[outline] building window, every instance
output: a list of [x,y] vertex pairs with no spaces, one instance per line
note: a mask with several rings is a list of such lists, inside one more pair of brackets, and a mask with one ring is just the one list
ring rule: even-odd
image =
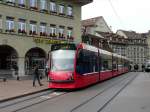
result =
[[50,37],[57,37],[56,32],[56,25],[50,25],[49,29],[49,33]]
[[69,39],[73,40],[73,28],[69,27],[67,29],[67,39]]
[[46,29],[46,23],[40,23],[40,36],[47,36]]
[[73,10],[72,6],[68,6],[67,9],[67,15],[69,16],[73,16]]
[[24,7],[25,7],[25,0],[19,0],[18,3],[19,6]]
[[19,19],[18,26],[18,33],[25,34],[26,34],[26,24],[24,19]]
[[59,38],[65,38],[64,35],[64,29],[65,27],[64,26],[60,26],[58,30]]
[[34,21],[30,21],[30,28],[29,35],[37,35],[37,26],[36,23],[38,23]]
[[2,31],[2,16],[0,14],[0,31]]
[[57,11],[56,7],[56,3],[51,1],[50,4],[50,11],[53,12],[57,12],[56,9]]
[[40,9],[46,11],[47,9],[47,1],[45,0],[40,0]]
[[37,0],[30,0],[30,8],[37,10]]
[[6,20],[6,32],[15,32],[14,27],[14,18],[12,17],[7,17]]
[[59,14],[65,15],[64,14],[64,5],[59,5]]

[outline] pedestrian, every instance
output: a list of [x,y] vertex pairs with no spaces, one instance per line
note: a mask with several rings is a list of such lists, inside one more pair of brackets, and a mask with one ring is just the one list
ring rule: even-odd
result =
[[145,70],[145,66],[146,65],[142,64],[142,72],[146,71]]
[[137,73],[139,66],[138,68],[138,64],[136,64],[134,65],[134,69]]
[[18,67],[16,63],[15,65],[14,63],[13,68],[15,70],[15,74],[17,77],[18,82],[19,80]]
[[45,75],[47,79],[47,81],[49,81],[49,77],[48,76],[49,70],[48,65],[46,65],[45,70]]
[[35,83],[36,79],[37,79],[40,86],[44,85],[42,83],[41,85],[39,73],[38,65],[36,65],[34,66],[33,79],[33,87],[35,87]]
[[132,70],[132,66],[130,64],[129,66],[129,70],[131,71]]

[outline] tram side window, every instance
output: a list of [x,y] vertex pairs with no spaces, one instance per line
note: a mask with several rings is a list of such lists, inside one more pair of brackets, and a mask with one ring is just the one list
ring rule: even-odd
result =
[[86,50],[83,50],[79,51],[77,58],[77,70],[76,68],[77,73],[82,74],[96,72],[98,71],[98,62],[97,64],[98,60],[97,62],[97,57],[96,53]]
[[117,61],[115,60],[114,59],[112,67],[113,69],[117,69]]
[[108,61],[104,60],[103,59],[102,64],[101,70],[103,71],[108,70]]
[[102,71],[109,70],[110,70],[112,69],[111,62],[112,64],[111,60],[106,59],[108,60],[104,59],[102,59],[101,68]]

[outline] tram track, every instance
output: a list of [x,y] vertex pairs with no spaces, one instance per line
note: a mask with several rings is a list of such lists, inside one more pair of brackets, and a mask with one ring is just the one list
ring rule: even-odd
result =
[[11,101],[11,103],[5,104],[2,105],[1,103],[2,106],[0,106],[0,112],[17,112],[21,110],[23,110],[27,108],[31,107],[44,102],[50,100],[51,100],[57,97],[67,94],[69,92],[63,92],[55,90],[54,90],[47,92],[43,94],[34,96],[30,98],[30,97],[23,100],[15,101],[16,102]]
[[[49,92],[44,91],[46,92],[41,92],[36,95],[35,94],[31,95],[29,95],[19,98],[14,99],[11,101],[7,101],[5,102],[0,105],[0,109],[1,109],[11,106],[21,103],[24,103],[22,102],[28,101],[34,99],[43,95],[46,95],[52,93],[54,90],[51,91],[47,90]],[[15,103],[14,101],[15,99]],[[33,97],[32,98],[32,96],[33,96]],[[26,97],[27,97],[27,98],[26,99]],[[24,100],[24,98],[25,98],[25,99]],[[17,100],[17,101],[16,102],[16,100]]]
[[122,83],[122,82],[127,80],[127,83],[122,87],[120,87],[122,88],[118,90],[117,93],[115,93],[112,97],[108,98],[110,99],[106,101],[101,107],[102,108],[100,108],[96,111],[99,112],[103,110],[117,95],[126,87],[138,76],[136,75],[132,76],[128,76],[112,84],[111,84],[105,88],[101,91],[97,93],[97,94],[92,97],[88,99],[76,106],[77,107],[72,108],[70,112],[79,112],[80,108],[81,108],[87,104],[91,101],[95,99],[97,97],[104,93],[112,88],[114,88],[114,87],[118,85],[116,84]]
[[101,108],[98,108],[100,109],[96,112],[101,112],[114,98],[117,98],[115,97],[119,95],[119,93],[120,93],[134,80],[137,76],[136,74],[136,76],[131,78],[131,80],[130,80],[118,91],[104,104]]
[[[105,93],[109,93],[106,91],[110,91],[111,88],[119,88],[115,86],[120,86],[120,83],[123,83],[123,87],[122,87],[113,94],[101,104],[96,108],[94,109],[98,110],[95,112],[101,112],[116,96],[126,87],[139,75],[132,75],[126,74],[128,75],[123,75],[123,77],[121,77],[113,82],[108,80],[108,84],[105,85],[106,80],[105,82],[100,84],[104,85],[103,84],[106,86],[103,86],[99,92],[95,93],[95,95],[90,97],[79,103],[79,105],[75,105],[71,107],[69,112],[83,112],[85,111],[80,111],[85,107],[91,108],[90,107],[92,102],[93,103],[97,97],[102,97],[101,95],[105,96],[104,95]],[[52,91],[48,91],[31,96],[33,97],[28,97],[24,99],[18,99],[18,100],[14,102],[12,101],[11,103],[2,105],[0,103],[0,112],[16,112],[25,111],[27,109],[33,108],[33,107],[38,105],[39,104],[43,104],[44,102],[51,101],[49,102],[54,101],[51,99],[59,98],[61,96],[65,95],[67,98],[66,94],[67,94],[71,93],[67,91],[67,92],[55,90],[50,90]],[[90,87],[86,89],[90,89],[92,87]],[[112,80],[116,78],[111,79]]]

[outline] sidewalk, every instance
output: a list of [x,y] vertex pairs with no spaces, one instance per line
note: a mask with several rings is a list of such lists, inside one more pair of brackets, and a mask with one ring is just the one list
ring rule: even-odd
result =
[[133,72],[139,74],[134,81],[123,90],[112,102],[108,104],[106,108],[101,112],[150,112],[150,73],[138,72]]
[[21,81],[13,80],[7,80],[6,82],[0,81],[0,102],[3,101],[16,97],[28,94],[30,94],[40,91],[47,89],[48,89],[48,82],[46,81],[46,77],[45,79],[42,79],[41,82],[43,85],[44,86],[39,86],[38,82],[36,80],[36,87],[31,86],[33,85],[33,84],[31,79],[25,80],[19,80]]

